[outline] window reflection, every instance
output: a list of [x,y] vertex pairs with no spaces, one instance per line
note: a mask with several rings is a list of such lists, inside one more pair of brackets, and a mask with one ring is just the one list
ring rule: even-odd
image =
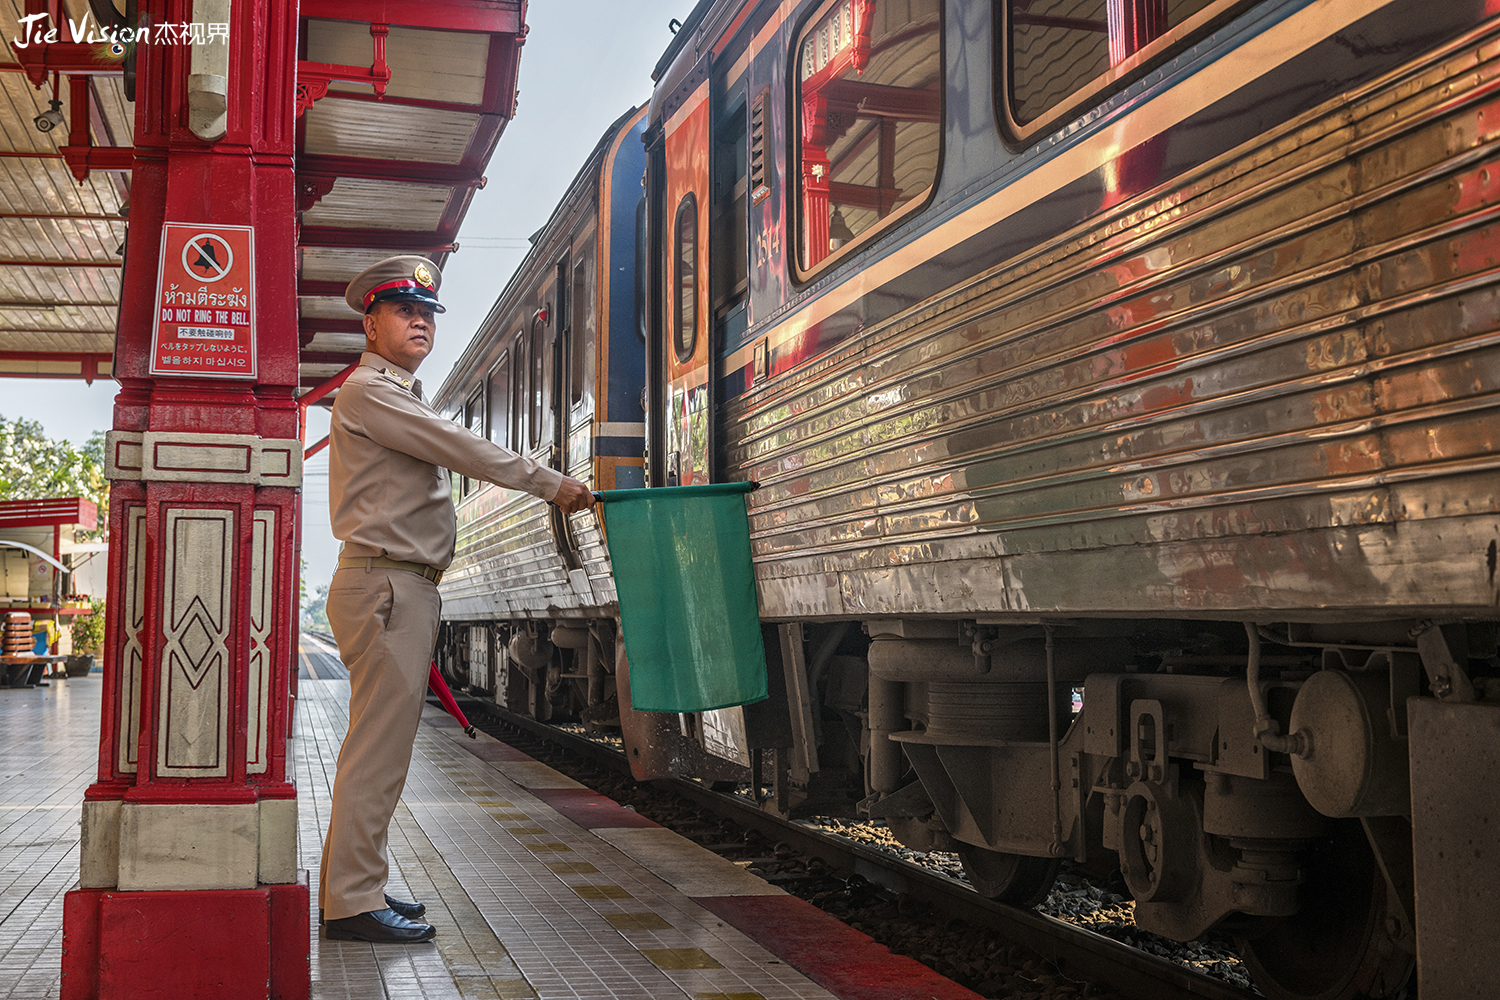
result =
[[1160,37],[1213,4],[1214,0],[1010,0],[1010,42],[1011,110],[1017,124],[1033,121]]
[[800,38],[798,56],[801,143],[800,148],[801,216],[799,260],[808,269],[889,217],[917,205],[935,180],[940,147],[940,95],[942,75],[938,0],[837,0],[822,12]]

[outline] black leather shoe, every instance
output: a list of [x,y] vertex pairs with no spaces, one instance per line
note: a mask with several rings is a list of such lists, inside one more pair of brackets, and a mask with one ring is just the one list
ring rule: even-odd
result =
[[[413,921],[425,914],[425,904],[418,902],[408,902],[395,899],[386,894],[384,898],[387,906],[401,916]],[[325,923],[324,908],[320,907],[318,911],[318,924],[322,927]]]
[[410,921],[389,908],[359,914],[351,917],[327,921],[325,925],[325,937],[329,940],[362,941],[377,943],[418,943],[433,940],[436,928],[427,924]]
[[415,920],[425,914],[426,910],[425,905],[420,902],[409,902],[395,899],[386,894],[384,898],[387,907],[399,915],[409,920]]

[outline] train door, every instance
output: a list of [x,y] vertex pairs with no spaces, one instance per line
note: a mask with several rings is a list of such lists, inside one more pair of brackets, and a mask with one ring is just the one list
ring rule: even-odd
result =
[[[588,358],[585,391],[592,393],[588,404],[593,417],[593,484],[602,490],[645,487],[644,471],[645,399],[647,316],[651,285],[648,280],[647,205],[644,183],[646,152],[641,140],[647,117],[645,107],[636,110],[614,138],[601,170],[590,280],[592,314],[589,318],[593,354]],[[591,530],[585,543],[585,562],[596,537],[601,545],[603,538]]]
[[[553,467],[567,475],[584,480],[591,479],[593,406],[591,383],[594,361],[594,325],[593,282],[594,238],[593,213],[589,213],[589,222],[574,235],[568,252],[557,261],[554,294],[555,314],[550,383]],[[572,521],[555,506],[548,507],[558,551],[580,597],[591,600],[592,594],[585,574]]]
[[[710,261],[708,231],[711,202],[709,88],[706,81],[664,122],[658,155],[653,159],[660,169],[658,213],[662,308],[656,349],[652,352],[660,366],[652,417],[659,425],[662,454],[660,485],[685,485],[713,481],[711,430],[713,419],[712,347],[709,334],[712,312],[708,280]],[[658,460],[652,454],[653,480]]]
[[[565,304],[559,300],[563,285],[556,279],[566,265],[560,261],[554,273],[549,273],[538,291],[537,306],[531,316],[524,337],[524,353],[526,366],[525,443],[534,461],[566,474],[564,389],[562,365],[558,357],[562,349],[559,314]],[[548,535],[566,571],[570,572],[578,566],[576,551],[572,543],[566,519],[555,506],[547,504],[544,513]]]
[[711,260],[710,295],[713,306],[714,356],[734,352],[748,325],[747,306],[749,234],[748,225],[748,187],[749,137],[745,89],[741,77],[728,82],[717,76],[714,97],[714,134],[711,166],[713,178],[711,222]]

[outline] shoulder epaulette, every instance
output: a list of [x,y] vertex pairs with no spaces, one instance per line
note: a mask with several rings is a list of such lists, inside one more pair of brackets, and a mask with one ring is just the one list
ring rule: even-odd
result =
[[402,387],[409,392],[412,385],[412,380],[404,378],[394,371],[388,368],[384,368],[379,370],[381,374]]

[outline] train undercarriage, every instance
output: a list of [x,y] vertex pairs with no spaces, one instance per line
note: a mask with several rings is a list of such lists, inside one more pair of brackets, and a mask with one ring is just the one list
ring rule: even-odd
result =
[[1184,941],[1216,928],[1236,937],[1257,986],[1269,996],[1294,1000],[1400,996],[1415,966],[1416,920],[1411,730],[1434,705],[1479,705],[1500,695],[1497,624],[1488,620],[1268,623],[1078,619],[1019,624],[927,618],[765,625],[770,698],[758,704],[690,716],[635,712],[628,705],[628,666],[614,620],[598,619],[548,623],[445,623],[440,651],[449,678],[522,714],[620,732],[637,777],[687,776],[748,787],[766,809],[788,816],[826,814],[880,819],[909,848],[957,853],[972,884],[986,896],[1023,907],[1044,899],[1064,858],[1106,875],[1117,871],[1133,897],[1139,927]]

